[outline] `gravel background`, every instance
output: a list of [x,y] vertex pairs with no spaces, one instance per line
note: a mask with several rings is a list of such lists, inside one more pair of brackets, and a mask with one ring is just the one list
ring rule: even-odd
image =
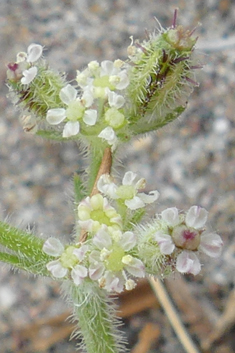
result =
[[[73,215],[70,204],[71,180],[73,172],[84,167],[75,143],[52,144],[24,133],[17,118],[17,113],[6,97],[5,72],[7,63],[13,61],[17,52],[25,50],[32,41],[46,46],[45,54],[51,66],[68,73],[69,80],[75,77],[76,69],[81,69],[91,60],[126,58],[126,48],[130,42],[130,35],[143,40],[145,27],[151,30],[156,26],[156,16],[164,27],[171,25],[174,8],[179,7],[178,22],[193,29],[200,22],[197,32],[200,37],[197,45],[206,67],[197,75],[201,86],[196,89],[190,101],[188,110],[178,120],[157,133],[129,145],[120,153],[125,169],[135,171],[147,179],[148,189],[158,189],[161,194],[157,208],[157,213],[167,207],[176,206],[185,210],[195,203],[204,207],[210,212],[210,224],[223,238],[225,244],[222,258],[206,261],[202,273],[190,283],[192,290],[211,305],[217,314],[221,311],[234,284],[235,258],[234,221],[235,203],[235,101],[234,97],[235,79],[235,47],[234,43],[235,15],[235,3],[231,0],[199,0],[117,1],[34,0],[6,0],[0,2],[0,25],[1,29],[0,44],[0,183],[0,218],[5,219],[9,214],[13,225],[28,225],[44,236],[68,237],[73,228]],[[47,279],[34,278],[22,273],[9,272],[9,267],[0,266],[0,337],[2,353],[18,352],[13,332],[14,328],[31,322],[39,317],[52,316],[63,312],[66,306],[59,297],[58,286]],[[158,348],[159,353],[184,352],[170,329],[166,328]],[[74,352],[75,343],[67,341],[53,346],[47,353]],[[126,330],[131,334],[132,327],[126,324]]]

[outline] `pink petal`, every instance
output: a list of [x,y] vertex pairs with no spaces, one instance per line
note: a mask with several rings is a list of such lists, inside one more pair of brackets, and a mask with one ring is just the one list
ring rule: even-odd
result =
[[111,236],[104,230],[102,229],[98,231],[93,238],[93,242],[96,247],[101,250],[104,248],[109,249],[112,244]]
[[144,277],[145,275],[145,267],[142,261],[136,258],[133,258],[130,264],[126,265],[125,268],[131,275],[138,277]]
[[122,236],[120,242],[120,244],[125,251],[128,251],[133,248],[136,244],[137,240],[136,236],[133,232],[129,231],[126,231]]
[[153,237],[157,242],[159,246],[161,253],[167,255],[171,254],[174,251],[175,247],[174,242],[173,244],[172,238],[169,234],[165,234],[161,231],[157,231],[154,235]]
[[187,226],[190,227],[197,229],[202,228],[205,224],[207,220],[208,211],[205,210],[205,209],[198,206],[192,206],[188,211],[186,215],[185,221]]
[[198,258],[197,257],[192,251],[183,251],[177,258],[176,264],[176,268],[179,272],[184,273],[190,273],[194,275],[196,275],[200,272],[201,268],[201,265]]
[[76,285],[80,285],[84,279],[86,277],[87,277],[88,272],[87,268],[81,265],[76,265],[74,269],[71,271],[71,275],[73,280],[75,284]]
[[59,259],[54,261],[49,262],[46,266],[48,270],[49,271],[51,272],[53,276],[57,278],[61,278],[65,277],[68,271],[66,268],[62,267],[62,266]]
[[199,250],[203,251],[205,254],[213,258],[218,257],[221,255],[223,244],[223,242],[221,238],[218,234],[214,233],[209,233],[203,232],[201,238],[200,247],[199,245]]
[[56,238],[50,237],[45,242],[42,249],[47,254],[51,256],[57,257],[57,256],[61,255],[64,249],[64,247],[62,243]]

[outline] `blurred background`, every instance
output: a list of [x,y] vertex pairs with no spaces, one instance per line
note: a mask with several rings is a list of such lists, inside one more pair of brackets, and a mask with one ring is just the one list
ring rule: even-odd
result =
[[[234,329],[235,315],[234,275],[235,271],[235,242],[234,238],[235,220],[235,96],[235,2],[231,0],[119,0],[113,1],[77,0],[6,0],[0,2],[0,115],[0,219],[10,216],[10,222],[15,225],[28,226],[44,237],[54,236],[68,239],[73,230],[73,213],[71,203],[72,177],[74,172],[82,171],[85,167],[76,143],[54,144],[24,133],[18,119],[19,114],[6,96],[8,92],[6,85],[6,64],[15,60],[16,53],[26,50],[30,43],[39,43],[45,47],[44,54],[50,65],[62,72],[66,72],[69,80],[75,79],[77,69],[83,69],[90,60],[127,59],[126,49],[130,42],[130,36],[144,40],[146,29],[150,31],[157,27],[156,17],[165,28],[172,24],[174,9],[178,7],[178,23],[190,28],[197,27],[196,33],[199,37],[197,48],[204,66],[197,76],[200,87],[195,89],[185,113],[176,121],[156,133],[127,145],[118,153],[123,162],[122,174],[129,169],[147,179],[147,190],[158,189],[161,195],[154,212],[160,212],[168,206],[186,210],[195,203],[209,210],[209,221],[212,227],[224,239],[224,251],[219,259],[202,259],[204,266],[201,274],[195,278],[188,276],[171,278],[167,289],[179,311],[179,315],[199,348],[205,339],[205,324],[209,334],[217,332],[216,345],[211,341],[208,345],[207,352],[228,353],[235,351]],[[57,335],[57,339],[45,341],[55,329],[48,327],[40,337],[38,331],[32,337],[19,334],[20,329],[62,314],[67,310],[67,306],[59,296],[59,286],[48,279],[36,278],[23,273],[15,273],[3,264],[0,268],[0,331],[1,353],[12,353],[21,352],[70,353],[75,351],[75,342],[69,340],[69,335]],[[141,339],[140,334],[147,324],[155,324],[159,332],[146,349],[138,352],[181,353],[185,352],[157,301],[138,309],[138,302],[132,314],[125,316],[123,329],[128,337],[130,349],[137,349]],[[181,305],[175,295],[179,288],[185,288]],[[32,345],[32,340],[48,342],[43,346]],[[135,293],[126,301],[130,303],[135,300]],[[198,318],[196,314],[200,307],[202,317]],[[141,288],[144,292],[148,285],[144,284]],[[226,312],[230,313],[229,319],[225,317]]]

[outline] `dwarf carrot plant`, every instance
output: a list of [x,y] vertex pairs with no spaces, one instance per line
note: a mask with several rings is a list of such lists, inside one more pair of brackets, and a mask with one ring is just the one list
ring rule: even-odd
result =
[[191,31],[176,24],[176,12],[172,26],[166,29],[161,27],[152,33],[142,42],[132,39],[127,51],[127,60],[105,60],[100,63],[92,60],[83,71],[77,71],[73,84],[66,81],[66,77],[49,67],[43,55],[43,46],[33,43],[27,48],[27,52],[18,53],[15,61],[8,64],[7,75],[7,83],[10,92],[9,96],[21,112],[21,121],[24,131],[31,134],[62,143],[77,141],[79,148],[83,148],[89,158],[89,167],[84,175],[74,177],[75,222],[75,231],[69,244],[63,244],[56,238],[52,236],[45,241],[27,231],[20,230],[5,222],[0,222],[0,260],[15,267],[37,275],[48,276],[62,284],[63,291],[73,307],[74,318],[78,321],[77,332],[86,351],[90,353],[116,353],[125,351],[125,339],[118,329],[119,323],[115,315],[115,307],[109,294],[131,291],[136,285],[138,279],[146,276],[163,277],[174,272],[197,274],[201,271],[200,255],[201,251],[212,258],[220,255],[222,247],[221,237],[207,227],[208,212],[204,208],[194,205],[186,211],[180,211],[175,207],[168,208],[159,214],[156,208],[155,217],[142,217],[148,213],[148,206],[158,199],[159,193],[156,189],[146,194],[144,190],[146,181],[131,171],[126,172],[120,180],[115,176],[115,155],[121,145],[131,142],[134,137],[155,131],[176,119],[186,108],[189,97],[196,84],[195,69],[200,67],[195,49],[196,39]]

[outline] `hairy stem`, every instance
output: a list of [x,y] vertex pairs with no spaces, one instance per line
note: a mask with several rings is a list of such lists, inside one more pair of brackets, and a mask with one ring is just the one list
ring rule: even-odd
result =
[[100,289],[97,284],[90,282],[84,282],[79,288],[70,283],[68,287],[64,289],[67,295],[71,298],[74,308],[74,319],[77,320],[80,329],[74,332],[74,336],[80,335],[82,339],[82,345],[86,346],[87,353],[119,353],[125,351],[124,341],[122,335],[117,329],[120,324],[115,315],[115,310],[113,302],[108,297],[104,290]]

